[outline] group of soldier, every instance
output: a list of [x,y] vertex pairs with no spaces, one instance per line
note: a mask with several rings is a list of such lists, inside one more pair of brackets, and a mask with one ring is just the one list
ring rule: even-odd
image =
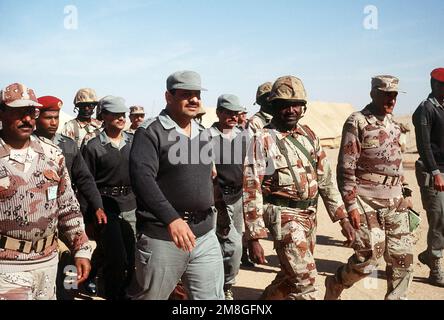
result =
[[[55,299],[64,283],[63,265],[59,263],[58,251],[72,258],[77,271],[77,279],[91,295],[97,293],[96,280],[99,273],[105,298],[112,300],[132,299],[137,300],[167,299],[182,290],[182,298],[201,300],[233,300],[232,288],[241,265],[267,264],[259,239],[272,237],[281,268],[275,279],[263,292],[261,299],[318,299],[318,290],[315,281],[317,274],[314,252],[316,241],[318,199],[320,195],[333,223],[338,221],[347,244],[355,253],[325,281],[325,299],[339,299],[342,291],[376,271],[383,256],[386,263],[387,288],[386,299],[407,299],[409,287],[413,279],[413,233],[419,219],[412,209],[412,193],[404,178],[400,138],[402,129],[392,116],[399,90],[399,80],[392,75],[375,76],[371,82],[371,101],[364,109],[349,116],[344,125],[335,179],[318,135],[300,121],[307,111],[307,95],[302,81],[292,75],[259,85],[256,96],[260,111],[247,121],[245,107],[235,94],[223,94],[218,97],[216,112],[219,121],[206,130],[197,119],[203,115],[200,74],[192,71],[180,71],[168,76],[165,94],[166,108],[156,117],[144,121],[144,107],[135,106],[128,109],[123,98],[108,95],[99,100],[93,89],[79,89],[74,100],[76,118],[66,123],[58,135],[59,114],[64,102],[53,96],[36,97],[34,91],[21,84],[11,84],[1,91],[0,119],[2,126],[0,133],[0,299]],[[429,283],[444,287],[444,273],[441,264],[444,241],[444,179],[444,144],[442,130],[444,123],[444,69],[438,68],[431,73],[432,94],[418,107],[413,117],[420,157],[415,168],[429,224],[426,250],[419,255],[419,260],[430,267]],[[131,127],[125,131],[126,114],[130,113]],[[89,238],[95,240],[97,245],[93,253]]]

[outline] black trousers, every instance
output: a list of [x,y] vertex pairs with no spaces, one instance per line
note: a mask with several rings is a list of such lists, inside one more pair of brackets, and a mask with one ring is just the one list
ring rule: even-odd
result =
[[115,213],[107,213],[108,222],[102,229],[100,239],[100,243],[102,248],[103,258],[103,266],[104,294],[106,299],[111,300],[116,300],[125,299],[125,295],[126,289],[129,285],[135,269],[135,237],[134,232],[129,222],[120,217]]

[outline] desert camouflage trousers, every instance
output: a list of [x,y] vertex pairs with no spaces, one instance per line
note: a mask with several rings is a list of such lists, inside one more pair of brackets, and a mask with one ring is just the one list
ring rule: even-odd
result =
[[56,265],[31,271],[8,273],[0,273],[0,300],[56,300],[56,289],[57,263]]
[[317,273],[314,256],[314,250],[316,238],[316,226],[317,228],[316,214],[311,211],[305,211],[268,205],[265,209],[265,216],[277,217],[277,221],[280,222],[280,232],[272,231],[277,229],[273,225],[276,219],[268,220],[268,227],[273,235],[275,248],[279,259],[281,270],[277,275],[273,282],[266,288],[261,298],[264,300],[315,300],[317,297],[317,290],[314,285]]
[[409,227],[409,221],[408,212],[402,197],[393,199],[378,199],[358,196],[358,201],[360,209],[361,228],[357,233],[357,239],[353,246],[355,253],[348,261],[348,263],[339,268],[336,274],[337,280],[346,287],[350,287],[355,283],[372,274],[377,275],[377,268],[382,257],[386,260],[387,293],[384,299],[391,300],[407,299],[408,290],[413,278],[413,237]]

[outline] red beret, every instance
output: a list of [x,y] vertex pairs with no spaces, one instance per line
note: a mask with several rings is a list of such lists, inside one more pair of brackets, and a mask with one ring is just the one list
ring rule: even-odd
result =
[[431,77],[436,80],[440,82],[444,82],[444,68],[438,68],[434,70],[433,70],[431,74]]
[[59,98],[52,96],[44,96],[37,99],[37,100],[42,106],[38,108],[42,111],[59,111],[63,105],[63,103]]

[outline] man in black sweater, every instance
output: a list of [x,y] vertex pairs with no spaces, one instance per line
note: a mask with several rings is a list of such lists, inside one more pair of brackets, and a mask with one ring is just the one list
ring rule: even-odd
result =
[[105,298],[112,300],[126,299],[126,291],[134,271],[135,233],[135,213],[136,203],[135,196],[132,191],[129,173],[129,157],[133,135],[123,132],[126,120],[125,115],[129,110],[126,108],[124,99],[117,97],[107,96],[98,101],[105,127],[101,133],[83,146],[82,153],[87,164],[94,178],[101,195],[108,220],[106,225],[101,229],[99,242],[102,248],[104,261],[103,270],[105,285]]
[[240,114],[244,111],[237,96],[229,94],[223,94],[218,99],[216,113],[219,121],[213,124],[210,130],[214,146],[215,159],[217,174],[217,181],[222,191],[225,204],[231,219],[231,227],[227,236],[217,232],[223,255],[225,276],[224,291],[226,300],[234,300],[233,293],[231,289],[239,270],[242,253],[242,235],[244,227],[242,195],[243,177],[243,167],[249,135],[247,131],[237,126]]
[[210,138],[208,131],[198,124],[194,119],[201,105],[201,80],[197,73],[190,71],[180,71],[173,74],[167,79],[166,108],[158,117],[146,121],[136,132],[130,158],[130,172],[132,185],[137,199],[137,234],[136,275],[131,286],[130,295],[136,300],[167,300],[181,277],[190,299],[200,300],[209,299],[216,300],[224,298],[223,287],[223,266],[221,252],[214,228],[215,224],[215,214],[212,175],[214,166],[212,160]]
[[420,262],[429,266],[430,270],[429,283],[436,286],[444,287],[444,271],[441,264],[442,258],[442,251],[444,247],[444,171],[444,68],[439,68],[432,71],[431,76],[431,84],[432,92],[426,100],[422,102],[413,115],[413,123],[415,127],[417,146],[420,157],[416,164],[416,174],[422,197],[423,206],[426,211],[429,227],[427,238],[427,249],[418,256]]

